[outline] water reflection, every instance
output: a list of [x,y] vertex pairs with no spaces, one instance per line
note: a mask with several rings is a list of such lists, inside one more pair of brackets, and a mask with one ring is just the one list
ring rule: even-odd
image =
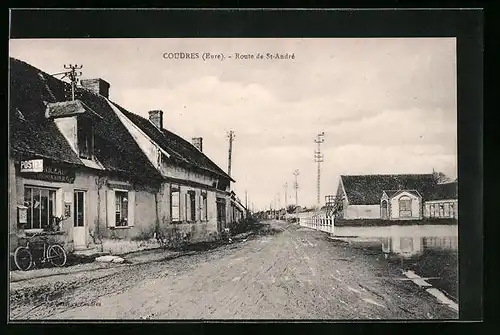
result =
[[458,251],[458,238],[455,236],[449,236],[447,237],[386,237],[380,238],[382,245],[382,251],[385,255],[385,258],[389,258],[390,255],[393,254],[403,258],[416,258],[422,256],[425,250]]
[[381,239],[382,243],[382,250],[387,259],[391,253],[396,254],[404,258],[409,258],[417,256],[423,253],[423,247],[422,242],[423,238],[409,237],[404,237],[392,238],[389,237]]
[[458,302],[458,225],[421,225],[419,226],[359,227],[336,227],[333,236],[348,240],[355,245],[382,253],[384,258],[390,263],[394,263],[403,269],[411,270],[427,280],[430,284],[446,293],[454,300]]
[[401,268],[413,271],[422,277],[427,279],[430,284],[446,293],[453,300],[458,301],[458,240],[457,236],[424,237],[404,237],[399,236],[379,238],[382,244],[381,250],[385,258],[390,262],[396,262]]

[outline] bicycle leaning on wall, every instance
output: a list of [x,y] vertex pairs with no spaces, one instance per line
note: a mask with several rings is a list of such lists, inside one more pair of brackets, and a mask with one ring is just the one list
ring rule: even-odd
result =
[[[65,265],[67,260],[67,255],[65,249],[60,245],[56,243],[47,242],[47,236],[40,235],[40,233],[38,233],[26,238],[26,245],[18,247],[15,251],[14,256],[14,261],[16,266],[19,270],[26,271],[32,268],[34,264],[41,264],[49,262],[54,266],[61,267]],[[37,236],[41,236],[42,242],[36,242],[31,240]]]

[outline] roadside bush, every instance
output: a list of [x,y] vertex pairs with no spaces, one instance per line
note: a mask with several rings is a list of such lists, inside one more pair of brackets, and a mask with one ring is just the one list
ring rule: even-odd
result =
[[253,218],[249,218],[242,221],[236,225],[231,230],[231,235],[235,235],[243,233],[254,230],[256,226],[257,221]]
[[153,233],[150,231],[146,231],[142,230],[136,235],[132,237],[131,238],[132,241],[146,241],[152,238],[153,237]]
[[186,232],[176,227],[174,227],[156,235],[156,238],[160,244],[161,247],[165,248],[174,249],[178,249],[190,243],[191,242],[192,234],[191,232]]

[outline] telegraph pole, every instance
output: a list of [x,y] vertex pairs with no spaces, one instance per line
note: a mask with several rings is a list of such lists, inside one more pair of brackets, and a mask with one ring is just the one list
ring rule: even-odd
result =
[[280,219],[281,209],[280,194],[279,192],[277,196],[278,198],[278,219]]
[[285,208],[285,221],[287,221],[287,213],[288,215],[287,206],[287,191],[288,183],[285,183],[284,188],[285,194],[284,192]]
[[69,64],[69,65],[64,64],[64,69],[70,70],[68,71],[53,74],[53,76],[58,75],[64,75],[60,78],[63,79],[68,76],[71,86],[71,98],[73,102],[75,99],[75,92],[76,86],[79,80],[77,77],[82,75],[82,72],[75,70],[79,70],[83,68],[83,65],[73,65]]
[[317,205],[320,206],[320,182],[321,168],[321,164],[324,160],[324,156],[321,152],[321,148],[320,146],[324,141],[324,132],[322,132],[317,135],[315,140],[313,141],[318,144],[317,145],[317,149],[314,153],[315,162],[317,162]]
[[248,209],[248,201],[247,190],[245,190],[245,208]]
[[284,187],[285,201],[285,210],[287,206],[288,201],[287,203],[287,193],[288,183],[285,183]]
[[299,189],[298,180],[298,175],[300,174],[298,169],[294,171],[295,181],[293,186],[295,190],[295,205],[298,206],[298,187]]
[[234,140],[235,136],[234,131],[232,130],[228,132],[229,145],[228,160],[228,174],[231,178],[231,169],[232,151],[232,144]]

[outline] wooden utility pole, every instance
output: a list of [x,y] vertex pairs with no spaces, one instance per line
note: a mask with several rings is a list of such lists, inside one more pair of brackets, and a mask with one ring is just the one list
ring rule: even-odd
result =
[[229,145],[228,160],[228,174],[231,178],[231,170],[232,152],[232,144],[234,140],[235,136],[234,131],[232,131],[232,130],[228,132]]
[[286,208],[288,203],[287,198],[287,193],[288,183],[285,183],[284,187],[285,201],[285,208]]
[[83,68],[83,65],[73,65],[69,64],[69,65],[64,64],[64,69],[70,70],[68,71],[53,74],[53,76],[58,75],[64,75],[60,78],[63,79],[68,76],[71,86],[71,100],[74,101],[75,99],[75,92],[76,86],[79,80],[77,77],[82,75],[82,72],[77,71],[75,71]]
[[317,145],[317,150],[314,152],[315,162],[317,162],[317,204],[319,208],[320,206],[320,182],[321,166],[320,166],[323,161],[324,156],[321,152],[320,144],[324,142],[324,132],[320,132],[322,133],[319,133],[314,141]]
[[295,170],[293,174],[294,174],[295,178],[294,186],[293,186],[295,190],[295,205],[298,206],[298,187],[299,189],[298,180],[299,170]]
[[285,207],[285,221],[287,221],[287,215],[288,211],[287,206],[287,191],[288,183],[285,183],[284,188]]

